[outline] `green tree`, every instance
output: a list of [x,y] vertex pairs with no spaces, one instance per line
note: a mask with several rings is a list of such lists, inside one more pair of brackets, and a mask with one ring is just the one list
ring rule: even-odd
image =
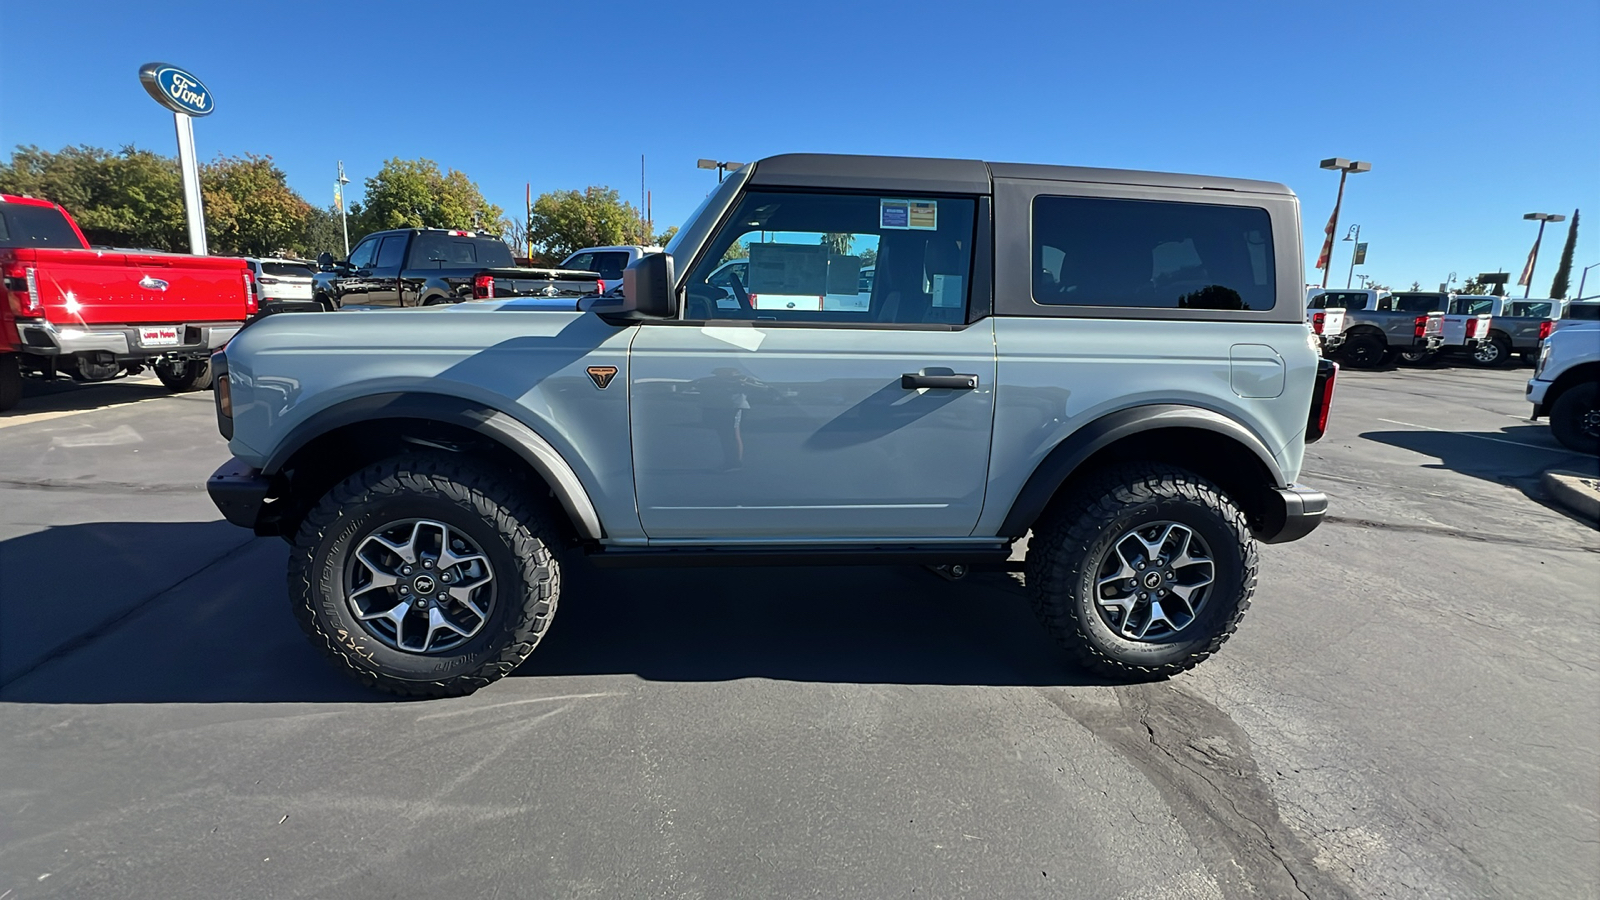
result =
[[302,252],[311,206],[287,186],[284,173],[267,157],[247,154],[243,157],[220,157],[202,167],[200,175],[204,204],[208,249],[215,254],[260,256],[288,252]]
[[8,162],[0,164],[0,190],[48,199],[67,207],[92,244],[179,251],[188,250],[182,187],[176,160],[129,145],[116,152],[88,146],[70,146],[54,153],[31,145],[17,147]]
[[1552,284],[1550,297],[1554,299],[1564,299],[1569,288],[1579,220],[1579,211],[1575,209],[1568,229],[1565,243]]
[[535,201],[527,235],[538,253],[548,258],[559,259],[582,247],[647,243],[643,223],[636,209],[622,200],[616,190],[603,186],[591,186],[581,191],[573,190],[548,192],[540,195]]
[[387,161],[377,175],[366,179],[364,200],[351,205],[349,214],[352,242],[368,233],[393,228],[475,228],[496,232],[504,216],[503,209],[486,201],[477,185],[461,172],[453,169],[442,172],[434,161],[426,159],[406,160],[394,158]]
[[1455,292],[1459,294],[1482,296],[1487,295],[1489,286],[1479,281],[1476,278],[1469,279]]
[[302,234],[295,245],[297,251],[308,258],[314,258],[322,252],[328,252],[341,259],[345,255],[344,238],[338,207],[331,205],[326,208],[312,207],[308,209]]
[[652,244],[664,247],[675,237],[679,230],[679,226],[671,226],[664,231],[654,235],[651,242]]
[[830,254],[838,256],[848,256],[854,240],[854,235],[849,233],[824,233],[820,240],[821,244],[828,247]]

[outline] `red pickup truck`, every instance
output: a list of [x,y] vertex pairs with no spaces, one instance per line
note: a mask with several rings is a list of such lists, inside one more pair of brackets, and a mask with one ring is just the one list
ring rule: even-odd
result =
[[58,203],[0,193],[0,410],[9,409],[20,400],[22,370],[66,374],[80,381],[101,381],[151,365],[163,384],[177,392],[210,387],[209,353],[225,344],[258,309],[257,285],[244,259],[91,248],[75,222]]

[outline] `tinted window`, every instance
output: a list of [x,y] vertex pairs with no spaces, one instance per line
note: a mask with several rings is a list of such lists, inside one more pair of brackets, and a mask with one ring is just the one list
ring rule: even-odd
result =
[[1572,303],[1562,317],[1570,320],[1585,320],[1592,321],[1600,318],[1600,304],[1584,303]]
[[0,203],[0,247],[53,247],[82,248],[83,244],[63,214],[57,208],[5,203]]
[[1033,295],[1036,303],[1057,305],[1235,310],[1267,310],[1277,303],[1269,213],[1259,208],[1151,201],[1040,196],[1033,207]]
[[509,247],[503,242],[497,239],[489,238],[480,238],[475,240],[478,262],[487,268],[509,268],[515,265]]
[[597,271],[593,266],[594,253],[589,252],[575,254],[561,265],[561,268],[578,271]]
[[628,253],[619,251],[594,253],[593,267],[587,270],[597,272],[602,279],[608,282],[621,279],[623,271],[628,266]]
[[360,242],[352,252],[348,263],[355,268],[362,268],[370,266],[377,249],[377,240],[373,237]]
[[1459,297],[1452,300],[1450,305],[1452,314],[1467,315],[1476,315],[1492,313],[1494,301],[1488,298]]
[[401,264],[407,241],[407,235],[392,235],[382,239],[378,252],[375,267],[381,269],[396,268]]
[[1446,298],[1439,294],[1395,294],[1385,300],[1382,305],[1383,309],[1413,313],[1424,313],[1445,310]]
[[1507,305],[1505,314],[1511,317],[1549,318],[1552,316],[1553,302],[1514,302]]
[[[976,205],[974,200],[749,191],[744,196],[688,277],[687,319],[733,318],[800,322],[958,323],[965,322]],[[864,260],[873,260],[874,276],[864,292],[861,275]],[[732,260],[744,260],[743,266],[723,266]]]
[[1329,291],[1314,297],[1310,307],[1317,309],[1365,309],[1369,298],[1365,292]]
[[263,274],[268,276],[287,277],[296,277],[311,278],[314,273],[311,267],[305,264],[265,261],[259,264]]

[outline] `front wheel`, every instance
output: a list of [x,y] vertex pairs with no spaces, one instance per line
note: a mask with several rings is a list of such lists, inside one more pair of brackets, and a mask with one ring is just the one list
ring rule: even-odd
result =
[[1080,666],[1117,679],[1164,677],[1190,669],[1218,650],[1233,633],[1249,605],[1256,583],[1257,553],[1243,514],[1217,486],[1185,470],[1163,465],[1145,464],[1114,468],[1058,499],[1034,530],[1026,560],[1026,579],[1035,610],[1045,627]]
[[1600,453],[1600,410],[1597,406],[1597,383],[1590,382],[1567,389],[1556,401],[1549,413],[1552,433],[1560,443],[1572,450],[1580,453],[1595,454]]
[[559,532],[550,515],[506,476],[462,458],[442,455],[417,455],[385,460],[352,475],[329,492],[305,518],[294,541],[287,575],[296,618],[317,647],[340,667],[366,685],[400,695],[434,697],[467,694],[508,674],[535,649],[555,613],[561,573],[554,553]]
[[194,359],[161,360],[154,365],[154,370],[161,383],[174,392],[188,392],[207,389],[212,386],[212,372],[209,360]]

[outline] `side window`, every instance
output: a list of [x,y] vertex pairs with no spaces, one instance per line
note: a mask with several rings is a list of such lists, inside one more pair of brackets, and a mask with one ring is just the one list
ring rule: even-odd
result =
[[977,203],[973,199],[803,193],[747,192],[687,278],[686,318],[693,320],[744,319],[803,322],[908,323],[965,323]]
[[378,241],[373,237],[360,242],[352,252],[348,263],[355,268],[365,268],[370,266],[376,253]]
[[381,269],[398,268],[401,264],[407,241],[407,235],[400,234],[384,237],[381,242],[374,267]]
[[[1270,215],[1261,208],[1192,203],[1076,197],[1039,196],[1034,202],[1032,215],[1033,255],[1033,300],[1044,305],[1231,310],[1270,310],[1277,302]],[[1331,297],[1323,302],[1331,308],[1336,303]]]
[[603,252],[595,254],[592,271],[597,272],[608,284],[622,279],[624,270],[628,263],[628,254],[624,252]]
[[515,265],[509,248],[502,240],[485,238],[475,241],[478,259],[484,266],[494,268],[508,268]]
[[564,263],[562,267],[568,270],[579,271],[598,271],[594,267],[593,261],[595,254],[591,252],[577,254]]

